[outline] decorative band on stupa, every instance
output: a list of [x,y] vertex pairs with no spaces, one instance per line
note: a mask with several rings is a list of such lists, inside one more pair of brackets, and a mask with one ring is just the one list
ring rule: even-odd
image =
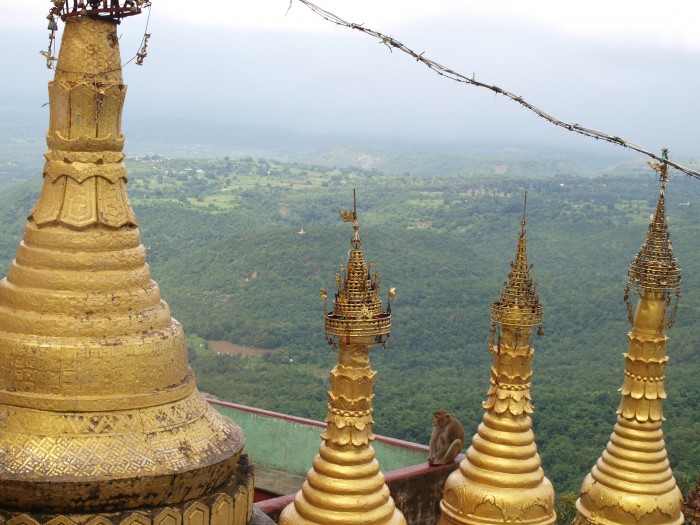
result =
[[198,391],[188,361],[183,328],[171,315],[150,273],[135,216],[125,190],[128,176],[124,161],[121,119],[125,93],[116,24],[127,14],[137,14],[144,2],[54,1],[51,16],[64,18],[66,23],[54,79],[49,85],[50,120],[42,191],[25,227],[24,236],[6,278],[0,281],[0,521],[18,525],[70,524],[211,525],[244,525],[252,516],[253,470],[242,450],[245,438],[241,428],[214,410]]
[[527,259],[524,207],[515,259],[510,264],[510,272],[497,300],[492,303],[491,311],[492,323],[489,346],[494,358],[487,398],[483,405],[486,412],[468,450],[458,469],[451,473],[445,485],[443,498],[440,503],[441,515],[437,525],[474,525],[497,524],[552,525],[556,520],[554,505],[554,491],[551,483],[544,475],[536,445],[530,415],[533,411],[530,392],[534,351],[531,344],[534,326],[539,326],[538,334],[542,334],[542,309]]
[[[372,275],[361,248],[356,205],[352,211],[341,211],[340,216],[346,222],[352,222],[354,231],[347,266],[341,266],[341,272],[336,275],[337,290],[330,313],[324,305],[325,329],[328,343],[338,350],[338,363],[331,372],[331,388],[328,394],[327,428],[321,436],[323,441],[301,490],[297,493],[294,501],[283,510],[279,520],[280,525],[305,524],[336,525],[405,525],[406,521],[391,497],[372,446],[372,389],[377,373],[370,368],[369,354],[374,343],[385,346],[391,325],[390,303],[384,312],[379,294],[381,285],[378,272]],[[321,288],[321,298],[326,306],[327,291]],[[389,290],[389,302],[395,298],[395,289]]]
[[[684,521],[682,510],[682,496],[671,471],[662,431],[663,413],[662,404],[666,396],[665,383],[667,328],[673,325],[680,295],[681,271],[674,255],[665,215],[665,194],[668,177],[668,163],[649,163],[660,175],[661,184],[656,209],[650,223],[645,241],[629,267],[628,282],[637,288],[638,302],[633,314],[628,286],[624,294],[632,329],[628,335],[630,348],[625,355],[625,371],[616,423],[610,440],[604,452],[583,482],[577,502],[576,525],[682,525]],[[674,293],[677,297],[672,313],[668,315]],[[667,150],[663,149],[662,158],[667,159]]]

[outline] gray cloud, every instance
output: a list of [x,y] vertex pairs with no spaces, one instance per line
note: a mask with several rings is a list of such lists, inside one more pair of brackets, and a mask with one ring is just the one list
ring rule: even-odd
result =
[[[177,140],[177,130],[172,128],[174,116],[183,127],[197,127],[199,134],[183,128],[181,137],[190,141],[193,134],[208,142],[219,137],[245,137],[245,128],[269,132],[272,141],[296,136],[300,146],[333,136],[376,142],[401,140],[429,146],[441,143],[469,145],[499,142],[594,150],[609,154],[612,148],[555,128],[506,99],[435,76],[422,65],[359,34],[342,28],[323,34],[193,27],[158,18],[155,11],[150,30],[153,34],[145,67],[129,67],[124,74],[129,87],[125,120],[127,128],[147,123],[148,133],[159,133],[158,121],[163,121],[172,140]],[[615,134],[654,150],[667,145],[677,156],[698,154],[694,125],[699,116],[695,96],[699,79],[698,56],[689,52],[665,51],[650,47],[598,44],[523,24],[476,18],[471,21],[452,24],[430,19],[403,29],[403,34],[391,35],[447,66],[517,93],[563,119]],[[0,105],[34,110],[45,101],[48,74],[38,53],[46,38],[41,26],[34,32],[6,30],[0,37],[3,53],[0,66],[13,73],[0,79]],[[122,54],[127,59],[136,51],[143,25],[126,20],[122,27]],[[134,127],[129,131],[144,140],[148,139]]]

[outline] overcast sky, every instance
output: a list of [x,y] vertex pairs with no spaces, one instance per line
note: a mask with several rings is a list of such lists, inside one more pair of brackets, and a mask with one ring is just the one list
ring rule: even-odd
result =
[[[276,131],[308,137],[309,148],[317,137],[354,136],[379,143],[385,139],[409,140],[420,147],[445,142],[466,146],[487,143],[572,148],[597,147],[595,141],[555,128],[503,97],[437,77],[424,66],[358,32],[330,25],[296,1],[287,15],[290,0],[154,0],[150,22],[151,41],[145,65],[125,68],[125,79],[129,87],[125,122],[163,122],[177,136],[177,116],[185,117],[182,122],[214,123],[222,129],[269,131],[273,141]],[[678,156],[700,156],[698,90],[700,83],[700,2],[636,0],[452,0],[317,0],[317,4],[345,19],[388,34],[417,51],[453,69],[514,92],[560,118],[614,134],[653,150],[668,146]],[[3,15],[0,19],[0,119],[16,118],[16,111],[46,123],[46,83],[52,76],[38,52],[47,43],[46,14],[51,2],[0,0]],[[131,58],[138,48],[147,16],[126,19],[119,29],[123,59]],[[602,145],[596,150],[607,155],[616,149]]]

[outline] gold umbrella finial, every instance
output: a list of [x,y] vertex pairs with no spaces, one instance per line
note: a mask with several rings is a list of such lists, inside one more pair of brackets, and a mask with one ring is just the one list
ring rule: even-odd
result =
[[353,189],[353,211],[339,210],[340,217],[345,222],[353,222],[354,233],[351,241],[352,247],[347,265],[341,265],[342,276],[336,273],[336,284],[338,288],[333,305],[333,310],[326,315],[326,334],[333,345],[335,338],[364,335],[373,337],[375,343],[383,343],[390,334],[391,315],[389,308],[386,312],[382,310],[382,302],[379,294],[381,283],[379,272],[371,273],[372,263],[366,263],[359,235],[359,225],[357,217],[356,193]]
[[542,308],[536,290],[538,285],[534,281],[527,261],[526,220],[527,193],[525,193],[523,212],[521,223],[521,228],[515,258],[511,263],[508,279],[503,288],[498,299],[492,303],[491,313],[492,323],[525,327],[542,325]]
[[[628,275],[629,284],[654,292],[679,292],[681,277],[681,270],[675,257],[665,214],[665,191],[668,180],[668,163],[650,163],[649,166],[659,173],[661,183],[655,212],[649,225],[647,235],[640,250],[630,265]],[[662,158],[667,159],[668,151],[665,147],[662,151]]]

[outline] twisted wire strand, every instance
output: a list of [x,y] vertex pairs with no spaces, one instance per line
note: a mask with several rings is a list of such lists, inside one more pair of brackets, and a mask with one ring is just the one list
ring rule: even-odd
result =
[[[554,125],[579,134],[585,136],[617,145],[635,151],[672,167],[696,179],[700,179],[700,172],[690,169],[618,136],[564,121],[546,112],[518,95],[497,86],[478,81],[473,76],[469,77],[445,66],[415,51],[396,39],[380,32],[363,26],[363,24],[351,23],[307,0],[297,0],[322,18],[334,24],[356,30],[376,39],[382,44],[386,45],[391,52],[396,49],[412,57],[418,62],[422,63],[438,75],[468,85],[488,89],[517,103]],[[288,12],[294,0],[290,0]]]

